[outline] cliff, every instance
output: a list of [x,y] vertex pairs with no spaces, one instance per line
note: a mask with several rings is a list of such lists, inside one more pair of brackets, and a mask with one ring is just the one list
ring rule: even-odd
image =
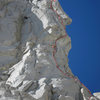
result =
[[72,21],[70,17],[66,14],[65,14],[60,5],[58,1],[59,0],[0,0],[0,100],[99,100],[99,96],[95,96],[91,94],[89,90],[82,84],[76,76],[74,76],[69,67],[68,62],[68,54],[71,48],[71,40],[67,33],[66,34],[65,26],[71,24]]

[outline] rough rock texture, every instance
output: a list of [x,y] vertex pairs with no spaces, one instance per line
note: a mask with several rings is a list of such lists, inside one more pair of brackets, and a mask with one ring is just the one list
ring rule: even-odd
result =
[[[58,69],[52,55],[53,50],[52,46],[55,42],[55,40],[61,36],[65,35],[66,33],[64,29],[64,26],[70,24],[72,20],[64,13],[58,1],[52,2],[50,1],[52,0],[0,0],[0,100],[99,100],[99,96],[88,98],[91,96],[88,92],[86,88],[82,86],[79,81],[75,81],[74,79],[79,79],[73,75],[69,67],[68,62],[68,53],[71,48],[71,40],[69,36],[65,38],[60,39],[57,43],[56,52],[55,56],[59,66],[62,71],[66,72],[73,77],[73,79],[67,76],[64,76]],[[53,9],[51,9],[51,3],[53,4],[52,5]],[[62,23],[61,21],[63,21],[63,25]]]

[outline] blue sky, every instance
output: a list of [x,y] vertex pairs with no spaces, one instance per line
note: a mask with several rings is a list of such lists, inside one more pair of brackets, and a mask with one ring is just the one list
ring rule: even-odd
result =
[[92,93],[95,92],[100,92],[100,0],[59,0],[60,4],[61,2],[62,7],[67,14],[72,18],[72,24],[66,28],[69,36],[71,37],[72,43],[72,48],[70,52],[69,53],[69,65],[71,69],[74,74],[74,75],[78,76],[78,77],[82,83],[83,83],[90,89]]

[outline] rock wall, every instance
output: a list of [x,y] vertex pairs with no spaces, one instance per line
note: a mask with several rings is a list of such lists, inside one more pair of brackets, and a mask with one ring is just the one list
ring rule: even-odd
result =
[[[69,18],[69,16],[65,14],[60,5],[58,1],[58,0],[52,1],[54,0],[0,0],[0,100],[99,100],[98,98],[90,95],[86,88],[82,86],[77,77],[74,76],[69,67],[68,62],[68,53],[71,48],[71,40],[65,30],[64,27],[72,22],[71,18]],[[56,44],[55,52],[55,56],[57,63],[55,63],[53,56],[54,48],[52,48],[52,45],[54,45],[56,40],[60,37],[66,35],[66,37],[58,40]],[[64,71],[63,72],[68,74],[69,75],[65,75],[61,72],[61,71]],[[57,64],[60,66],[57,68]],[[59,68],[60,68],[62,70],[60,71]]]

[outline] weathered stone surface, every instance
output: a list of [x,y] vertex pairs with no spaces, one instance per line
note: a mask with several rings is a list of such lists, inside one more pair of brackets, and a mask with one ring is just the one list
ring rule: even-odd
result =
[[[69,51],[71,48],[71,40],[68,35],[65,37],[56,42],[56,52],[55,57],[60,68],[60,69],[64,71],[64,73],[68,73],[71,77],[65,75],[58,69],[54,60],[53,55],[54,48],[52,48],[52,45],[55,44],[55,40],[60,37],[66,34],[64,27],[72,22],[71,18],[67,15],[65,14],[57,0],[55,2],[51,2],[51,0],[0,0],[0,100],[89,100],[90,94],[88,93],[87,89],[82,86],[78,80],[73,74],[70,69],[68,63],[68,55]],[[90,100],[98,100],[99,96],[95,94],[98,98],[91,96]]]

